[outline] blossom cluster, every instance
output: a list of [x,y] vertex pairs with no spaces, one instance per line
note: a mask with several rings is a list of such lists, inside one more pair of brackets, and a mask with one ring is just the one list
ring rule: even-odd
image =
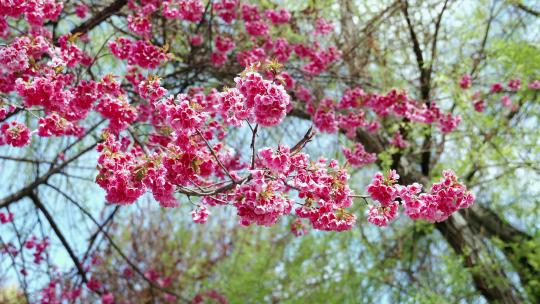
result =
[[255,122],[263,126],[273,126],[279,124],[285,116],[290,105],[290,97],[285,90],[282,85],[270,80],[266,80],[257,72],[248,71],[235,79],[236,87],[232,89],[227,89],[218,95],[218,112],[224,119],[227,124],[238,126],[242,125],[242,120],[247,119]]
[[378,226],[385,226],[397,217],[399,204],[401,203],[404,209],[406,215],[415,220],[422,219],[431,222],[440,222],[445,220],[455,212],[461,209],[467,208],[472,205],[475,199],[474,195],[466,189],[465,185],[459,182],[454,172],[450,170],[444,170],[442,178],[439,182],[432,185],[429,192],[421,193],[422,189],[422,185],[415,183],[406,186],[398,184],[399,175],[392,169],[387,176],[377,173],[368,187],[367,191],[372,199],[378,202],[378,205],[371,205],[368,212],[368,221]]
[[[461,120],[460,116],[454,116],[449,113],[443,113],[436,104],[432,103],[428,106],[408,97],[406,93],[393,90],[385,95],[364,92],[361,88],[346,89],[339,103],[330,98],[323,98],[315,107],[311,93],[307,88],[300,86],[296,93],[297,98],[305,102],[307,112],[311,114],[314,124],[321,132],[334,133],[342,129],[351,140],[356,136],[357,129],[361,128],[371,132],[377,131],[380,127],[380,120],[392,114],[407,121],[425,124],[437,124],[443,133],[448,133],[454,130],[459,124]],[[399,132],[394,134],[391,144],[399,148],[405,148],[408,144]],[[374,115],[368,115],[368,111],[372,111]]]
[[14,218],[14,214],[11,212],[3,213],[5,212],[0,212],[0,224],[4,224],[12,222]]
[[364,165],[370,164],[376,161],[378,159],[374,153],[365,152],[365,147],[360,143],[355,144],[353,151],[347,148],[342,148],[343,153],[347,160],[350,165],[357,167],[366,166]]
[[[522,81],[516,77],[508,80],[506,87],[503,83],[499,82],[491,84],[488,92],[477,91],[473,93],[471,97],[474,110],[481,113],[484,112],[489,104],[486,100],[491,96],[499,97],[501,94],[500,101],[501,105],[513,112],[517,110],[520,104],[513,103],[510,96],[517,93],[521,90],[540,90],[540,80],[533,80],[529,82],[527,86],[522,86]],[[471,76],[466,74],[461,77],[459,84],[462,89],[469,89],[471,86]]]
[[63,5],[61,1],[53,0],[14,0],[10,1],[4,1],[0,2],[0,15],[15,18],[21,18],[23,15],[27,22],[34,26],[42,26],[45,21],[48,20],[54,21],[58,18],[63,8]]
[[120,37],[115,40],[108,43],[108,46],[111,51],[118,59],[127,60],[128,64],[133,65],[137,65],[146,69],[154,69],[158,67],[163,63],[170,59],[170,54],[167,53],[167,50],[156,46],[145,40],[141,40],[133,41],[127,38]]
[[10,123],[7,122],[0,125],[0,145],[8,144],[14,147],[22,147],[30,143],[30,132],[28,128],[23,124],[15,121],[11,121]]
[[24,248],[30,250],[35,250],[32,254],[34,258],[33,262],[36,264],[40,264],[45,258],[47,254],[46,250],[50,244],[50,240],[46,237],[42,239],[41,240],[34,236],[33,236],[27,240],[24,244]]

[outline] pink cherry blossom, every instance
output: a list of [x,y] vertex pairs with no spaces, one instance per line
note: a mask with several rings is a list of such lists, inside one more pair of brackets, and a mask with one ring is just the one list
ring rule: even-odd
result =
[[288,23],[291,17],[291,14],[286,10],[282,8],[282,9],[277,10],[273,10],[269,9],[265,11],[265,16],[269,19],[270,19],[273,24],[281,24]]
[[79,4],[75,7],[75,12],[78,17],[82,19],[84,19],[86,16],[89,10],[88,6],[87,6],[83,3]]
[[466,74],[461,77],[459,84],[462,89],[469,89],[471,87],[471,83],[472,79],[471,75],[467,74]]
[[334,25],[330,23],[326,20],[322,18],[320,18],[316,20],[315,29],[315,34],[321,35],[325,35],[331,33],[334,29]]
[[399,203],[395,201],[390,203],[385,206],[376,206],[374,205],[370,206],[368,213],[368,221],[371,223],[381,227],[387,226],[389,222],[393,221],[398,215],[397,210],[398,212]]
[[366,152],[364,147],[361,143],[357,143],[354,147],[353,151],[347,148],[342,148],[343,153],[347,160],[352,166],[359,167],[375,162],[377,158],[375,154]]
[[198,206],[198,207],[194,209],[191,213],[192,218],[195,223],[203,224],[207,221],[209,213],[206,207],[204,206]]
[[6,144],[10,145],[14,147],[22,147],[30,143],[30,132],[28,128],[24,124],[14,121],[7,123],[9,122],[3,123],[0,127],[0,145]]

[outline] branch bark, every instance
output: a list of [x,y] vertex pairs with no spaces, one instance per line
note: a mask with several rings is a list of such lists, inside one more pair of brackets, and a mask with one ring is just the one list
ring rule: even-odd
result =
[[540,17],[540,12],[533,9],[521,3],[515,3],[514,5],[519,9],[523,11],[536,17]]
[[69,164],[77,159],[84,154],[92,150],[96,147],[97,143],[94,144],[82,150],[78,153],[61,164],[48,170],[45,174],[39,177],[31,183],[24,187],[20,190],[0,200],[0,209],[7,207],[13,203],[18,201],[25,197],[30,196],[33,192],[38,186],[47,182],[51,176],[60,172]]
[[49,224],[62,244],[64,248],[65,248],[76,267],[84,283],[87,283],[88,281],[86,272],[83,267],[75,253],[67,241],[65,237],[51,215],[41,201],[37,195],[32,191],[28,196],[32,201],[36,207],[40,210],[47,220]]
[[101,11],[94,15],[88,20],[75,28],[71,32],[72,34],[79,33],[86,33],[92,29],[100,24],[111,16],[115,14],[123,8],[127,4],[127,0],[116,0]]

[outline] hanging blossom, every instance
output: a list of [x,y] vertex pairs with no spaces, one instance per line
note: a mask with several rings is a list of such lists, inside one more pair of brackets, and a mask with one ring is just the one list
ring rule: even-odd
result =
[[265,11],[265,15],[272,23],[276,25],[279,24],[284,24],[289,22],[291,18],[291,14],[286,10],[282,8],[277,10],[273,10],[269,9]]
[[215,10],[217,14],[222,20],[228,24],[232,23],[233,20],[236,19],[237,15],[237,9],[239,1],[237,0],[222,0],[218,1],[216,1],[213,5]]
[[330,33],[334,30],[334,25],[331,23],[322,18],[320,18],[316,20],[315,30],[315,34],[318,35],[326,35]]
[[[337,106],[328,98],[321,100],[318,108],[312,116],[315,126],[323,132],[334,133],[340,129],[344,130],[349,138],[353,138],[356,134],[356,130],[360,127],[372,132],[376,131],[380,126],[378,121],[368,121],[365,116],[367,110],[373,111],[379,118],[384,118],[392,115],[415,122],[425,124],[437,124],[442,132],[446,134],[455,130],[461,121],[461,117],[442,112],[435,103],[431,103],[429,107],[407,96],[406,92],[400,92],[393,90],[384,95],[369,93],[364,92],[361,88],[357,87],[352,89],[346,89],[343,96]],[[336,110],[341,110],[341,113],[336,114]]]
[[154,69],[171,58],[171,55],[167,53],[166,49],[157,47],[151,44],[150,42],[142,40],[133,41],[127,38],[121,37],[113,41],[109,42],[108,46],[113,54],[118,58],[123,60],[127,60],[130,65],[137,65],[143,68]]
[[84,128],[74,123],[67,120],[56,113],[53,113],[46,117],[40,117],[39,120],[38,135],[42,137],[56,136],[59,137],[64,135],[69,136],[80,136],[84,133]]
[[204,224],[207,221],[209,214],[208,210],[206,206],[198,206],[198,207],[194,209],[191,213],[193,221],[196,223]]
[[10,1],[0,1],[0,14],[6,16],[6,15],[15,18],[24,15],[25,19],[33,26],[42,26],[47,19],[52,21],[57,20],[63,8],[63,5],[61,1],[51,0],[24,0],[26,1],[18,0],[12,0]]
[[466,74],[462,76],[459,82],[460,87],[463,89],[468,89],[471,87],[472,81],[472,77],[468,74]]
[[238,216],[240,217],[240,224],[245,225],[249,225],[253,223],[259,225],[270,226],[276,223],[282,215],[290,213],[292,206],[292,201],[280,194],[285,190],[285,185],[279,181],[274,181],[265,177],[263,171],[258,170],[251,173],[252,179],[249,184],[242,185],[237,188],[235,194],[234,204],[237,209]]
[[97,150],[101,153],[98,159],[98,174],[96,178],[96,183],[106,191],[106,200],[109,202],[123,205],[132,203],[145,193],[146,188],[143,182],[143,172],[142,161],[138,159],[135,153],[127,153],[121,150],[121,144],[116,139],[114,135],[105,134],[106,138],[105,142],[98,144]]
[[397,182],[399,175],[392,169],[387,177],[378,172],[367,189],[371,198],[380,204],[371,206],[368,212],[368,221],[379,226],[385,226],[397,217],[397,211],[399,203],[397,200],[398,196],[403,206],[405,214],[415,220],[422,219],[431,222],[440,222],[445,220],[456,211],[469,207],[473,204],[475,197],[463,184],[459,182],[454,172],[450,170],[443,171],[443,176],[440,182],[433,184],[428,193],[421,193],[422,186],[417,183],[407,186],[399,185]]
[[28,145],[30,142],[30,132],[28,128],[24,124],[14,121],[9,123],[7,122],[0,125],[0,145],[8,144],[14,147],[22,147]]
[[400,149],[406,149],[409,144],[403,137],[401,133],[398,131],[396,132],[395,132],[393,137],[391,141],[390,140],[390,144]]
[[169,0],[163,2],[163,15],[167,18],[173,19],[177,19],[194,22],[198,22],[202,20],[204,9],[203,3],[199,0]]
[[250,119],[263,126],[272,126],[280,124],[287,112],[287,109],[290,103],[290,97],[286,92],[282,85],[265,79],[258,73],[248,70],[239,77],[235,77],[236,88],[245,99],[245,107],[251,109]]
[[373,163],[377,160],[376,154],[366,152],[364,146],[360,143],[355,144],[353,151],[343,146],[342,151],[347,160],[350,165],[357,167],[365,166],[365,165]]
[[14,218],[14,214],[12,212],[8,212],[6,213],[0,212],[0,224],[6,224],[12,222]]

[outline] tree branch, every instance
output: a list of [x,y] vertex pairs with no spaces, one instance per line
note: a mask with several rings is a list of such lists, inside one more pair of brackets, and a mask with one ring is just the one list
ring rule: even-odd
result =
[[[41,211],[49,223],[49,224],[53,230],[68,253],[70,257],[75,265],[84,283],[87,283],[88,281],[86,272],[83,267],[73,250],[69,244],[58,226],[51,215],[36,194],[32,190],[28,196],[33,202],[36,207]],[[99,290],[95,292],[100,293]]]
[[128,0],[116,0],[107,7],[93,16],[88,20],[75,28],[71,32],[72,34],[81,33],[86,33],[119,11],[127,4]]

